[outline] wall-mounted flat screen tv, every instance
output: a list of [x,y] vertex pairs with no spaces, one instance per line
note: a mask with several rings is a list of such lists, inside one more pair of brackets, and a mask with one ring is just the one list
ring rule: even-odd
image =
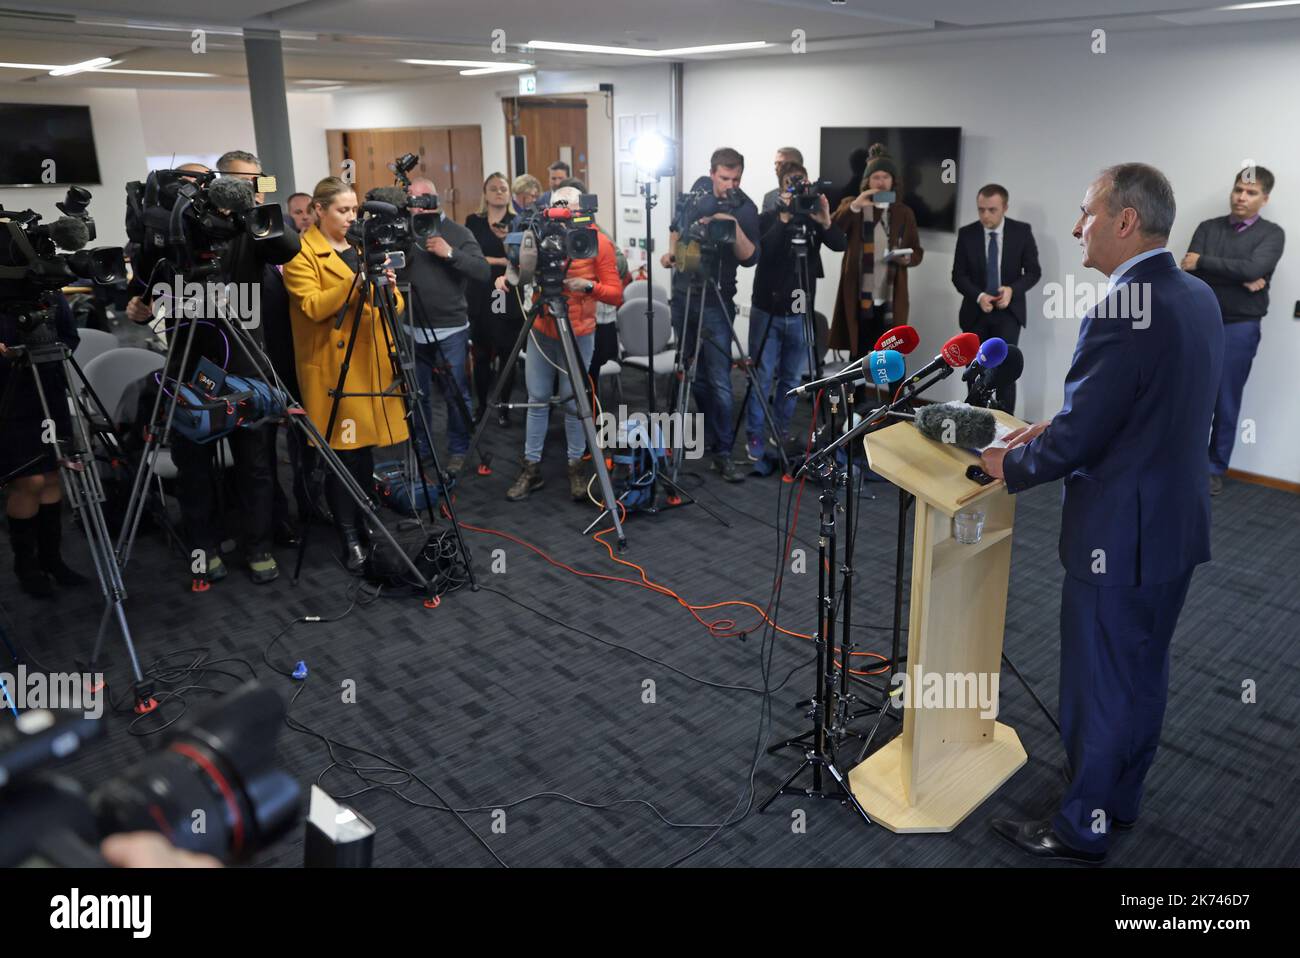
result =
[[956,174],[960,168],[961,127],[822,127],[820,176],[836,185],[831,197],[832,207],[851,190],[856,193],[865,168],[868,147],[879,142],[889,150],[900,173],[903,201],[915,212],[919,229],[953,232],[956,228],[957,192]]
[[26,103],[0,103],[0,130],[4,131],[4,147],[0,151],[0,186],[97,185],[101,182],[89,107],[82,105],[61,105]]

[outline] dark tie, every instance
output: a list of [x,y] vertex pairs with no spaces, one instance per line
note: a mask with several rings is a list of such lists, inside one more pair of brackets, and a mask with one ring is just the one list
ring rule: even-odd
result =
[[999,289],[999,266],[1000,262],[997,237],[996,233],[991,232],[989,235],[987,257],[987,280],[986,291],[995,295]]

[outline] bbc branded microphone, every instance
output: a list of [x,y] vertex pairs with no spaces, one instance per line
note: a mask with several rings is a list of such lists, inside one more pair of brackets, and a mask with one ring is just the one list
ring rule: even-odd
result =
[[1008,350],[1008,345],[1005,340],[999,337],[991,337],[982,344],[975,359],[967,368],[962,378],[964,382],[970,382],[983,371],[998,367],[1006,358]]
[[216,210],[226,210],[237,213],[252,210],[255,206],[255,193],[250,183],[242,178],[232,177],[218,177],[207,187],[207,194],[211,204]]
[[874,350],[861,360],[852,362],[837,374],[823,379],[803,384],[788,392],[787,395],[799,395],[828,386],[833,386],[863,380],[884,385],[897,381],[906,374],[906,364],[901,353],[895,350]]
[[917,410],[913,421],[918,431],[929,439],[969,449],[981,449],[992,443],[996,437],[996,419],[991,412],[961,403],[944,403],[925,406]]
[[903,384],[904,388],[915,384],[925,377],[937,372],[941,373],[939,379],[946,378],[955,367],[964,367],[974,360],[980,349],[979,337],[974,333],[967,332],[953,336],[944,345],[937,357],[914,374]]
[[881,335],[874,345],[874,350],[894,350],[904,355],[910,354],[919,343],[919,336],[915,328],[909,325],[900,325],[892,328]]

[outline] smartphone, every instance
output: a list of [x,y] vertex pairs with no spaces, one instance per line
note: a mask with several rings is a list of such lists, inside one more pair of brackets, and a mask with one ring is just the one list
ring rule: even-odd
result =
[[871,198],[873,204],[891,204],[897,201],[896,191],[881,191],[874,194]]

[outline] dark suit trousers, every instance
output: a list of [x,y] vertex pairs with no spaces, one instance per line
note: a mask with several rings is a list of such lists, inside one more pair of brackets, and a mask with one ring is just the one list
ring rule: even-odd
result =
[[1144,779],[1155,757],[1167,700],[1170,642],[1193,575],[1191,570],[1171,582],[1133,587],[1098,587],[1066,574],[1063,584],[1061,614],[1060,721],[1068,765],[1074,774],[1051,825],[1060,838],[1074,848],[1090,851],[1105,851],[1113,818],[1130,821],[1138,817]]
[[[238,428],[226,437],[231,452],[240,524],[241,544],[245,557],[271,552],[274,463],[266,433],[273,428],[270,424],[252,428]],[[173,432],[171,453],[178,470],[177,493],[182,516],[188,532],[190,549],[203,549],[208,557],[220,556],[220,544],[223,538],[223,517],[218,514],[215,482],[225,479],[215,472],[214,458],[218,443],[197,444]]]
[[[1017,345],[1022,328],[1014,315],[1007,310],[995,309],[986,315],[982,313],[970,330],[979,336],[981,342],[999,336],[1009,344]],[[1016,384],[998,389],[996,407],[1014,415],[1016,395]]]

